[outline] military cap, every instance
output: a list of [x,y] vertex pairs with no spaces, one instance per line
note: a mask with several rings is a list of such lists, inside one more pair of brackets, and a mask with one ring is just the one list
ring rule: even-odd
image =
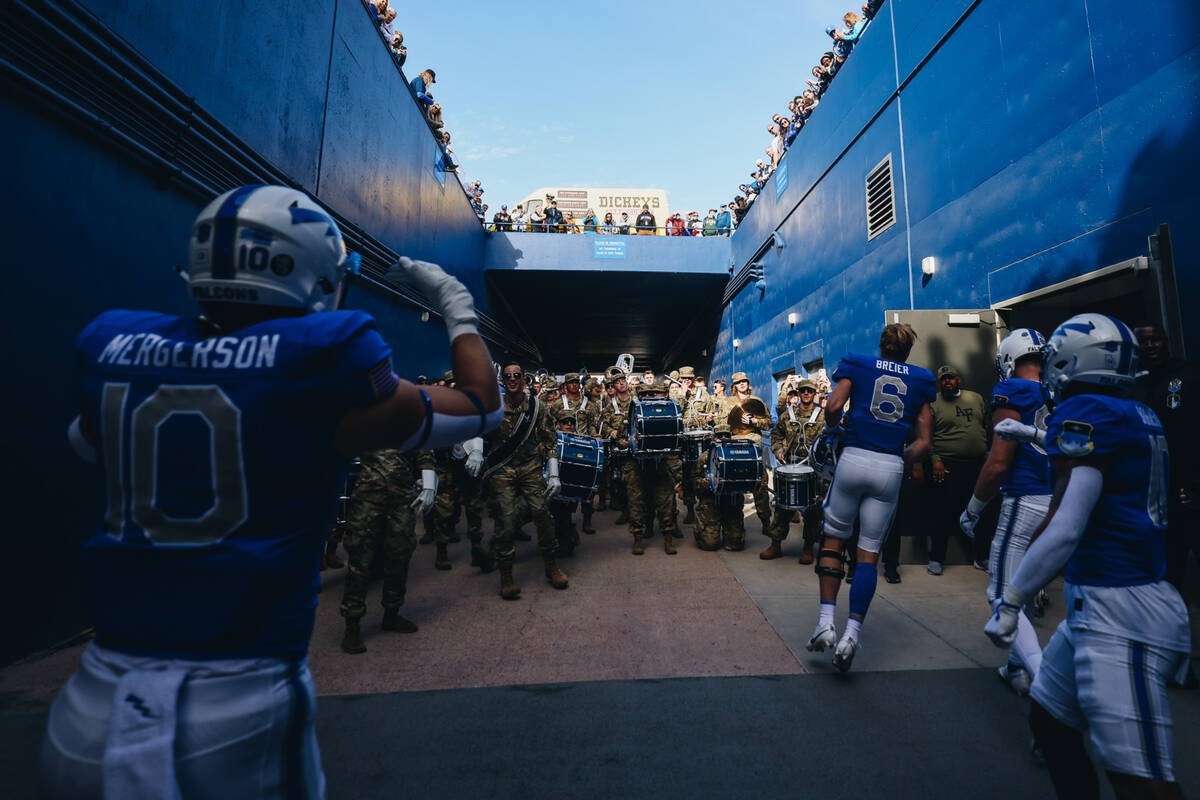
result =
[[693,367],[689,366],[684,366],[679,369],[678,374],[678,378],[695,378],[695,372]]
[[577,382],[580,381],[580,377],[579,373],[573,372],[568,372],[564,377],[563,382],[564,384],[569,383],[573,381]]
[[748,375],[744,372],[741,371],[733,373],[730,383],[735,384],[741,381],[748,381]]
[[731,434],[731,428],[727,420],[723,419],[719,419],[715,422],[714,429],[714,435],[725,434]]
[[590,393],[593,389],[602,386],[601,382],[594,378],[590,378],[586,383],[584,387],[584,391]]
[[453,370],[447,370],[443,375],[443,380],[449,383],[454,381],[454,374]]
[[559,408],[555,416],[555,421],[559,423],[563,422],[567,420],[576,421],[577,419],[577,413],[573,410],[565,408]]
[[560,387],[556,380],[552,377],[547,377],[541,385],[542,392],[557,391],[561,388]]
[[940,380],[946,377],[960,377],[959,373],[953,366],[947,365],[942,365],[937,371],[936,379]]
[[655,382],[653,383],[642,383],[637,388],[638,395],[656,393],[665,395],[668,391],[667,386],[664,382]]
[[680,377],[680,373],[678,370],[674,370],[669,373],[670,378],[676,381],[678,381]]
[[610,366],[605,372],[605,377],[610,381],[622,378],[627,377],[626,373],[618,366]]
[[817,392],[817,385],[811,380],[806,378],[801,380],[794,386],[797,391],[807,388]]

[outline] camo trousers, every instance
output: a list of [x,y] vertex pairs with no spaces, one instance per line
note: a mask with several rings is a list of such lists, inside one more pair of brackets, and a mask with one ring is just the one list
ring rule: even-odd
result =
[[409,505],[415,498],[415,494],[409,496],[372,499],[356,495],[350,501],[343,543],[348,555],[348,566],[340,609],[341,615],[349,619],[358,619],[365,615],[370,565],[377,552],[381,550],[384,560],[384,575],[382,605],[384,609],[399,609],[404,603],[409,565],[416,547],[415,512]]

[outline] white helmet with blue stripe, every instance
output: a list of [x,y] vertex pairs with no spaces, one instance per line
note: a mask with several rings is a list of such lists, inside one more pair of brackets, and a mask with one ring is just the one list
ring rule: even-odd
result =
[[998,349],[996,359],[996,369],[1001,379],[1006,380],[1012,377],[1018,360],[1027,356],[1036,355],[1040,358],[1046,343],[1045,337],[1036,330],[1029,328],[1019,328],[1008,334],[1001,342]]
[[1117,319],[1098,313],[1078,314],[1060,324],[1050,337],[1045,348],[1042,382],[1052,403],[1061,402],[1068,386],[1074,383],[1086,383],[1127,394],[1134,388],[1138,357],[1138,344],[1130,328]]
[[191,233],[188,282],[193,298],[201,302],[225,302],[305,309],[311,312],[336,309],[343,279],[352,259],[348,259],[338,226],[326,211],[301,191],[277,185],[249,185],[221,194],[198,214]]

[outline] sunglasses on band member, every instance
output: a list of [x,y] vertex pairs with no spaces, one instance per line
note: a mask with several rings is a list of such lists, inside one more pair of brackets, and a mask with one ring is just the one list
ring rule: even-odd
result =
[[519,379],[523,377],[523,372],[506,372],[502,374],[504,379]]

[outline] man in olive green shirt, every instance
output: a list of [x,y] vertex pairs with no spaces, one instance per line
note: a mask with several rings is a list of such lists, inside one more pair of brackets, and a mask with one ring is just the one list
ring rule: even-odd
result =
[[[942,575],[950,534],[959,532],[958,511],[969,500],[988,451],[987,406],[982,396],[975,392],[961,389],[961,377],[954,367],[944,364],[936,373],[940,393],[931,405],[933,424],[933,445],[930,456],[932,462],[930,496],[932,506],[930,559],[927,570],[931,575]],[[973,543],[973,559],[977,567],[986,569],[990,537],[977,535]]]

